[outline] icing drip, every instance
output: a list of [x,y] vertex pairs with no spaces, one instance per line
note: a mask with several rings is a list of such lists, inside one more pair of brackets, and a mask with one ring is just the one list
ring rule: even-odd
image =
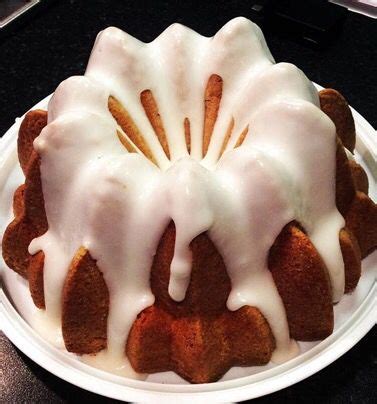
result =
[[[320,111],[317,93],[313,85],[299,69],[287,63],[275,64],[259,28],[246,19],[238,18],[229,22],[212,38],[206,38],[180,25],[171,26],[152,42],[145,44],[115,28],[109,28],[98,35],[84,76],[70,78],[60,84],[49,104],[47,125],[33,144],[41,157],[41,176],[49,229],[44,235],[32,241],[28,250],[33,254],[40,250],[45,253],[44,284],[46,310],[45,317],[53,324],[61,324],[61,293],[71,259],[81,246],[86,247],[102,272],[110,293],[107,350],[85,360],[97,366],[116,373],[135,376],[124,354],[128,334],[136,315],[155,301],[149,285],[150,270],[159,241],[170,220],[175,221],[176,240],[168,292],[175,301],[184,300],[191,273],[190,241],[207,230],[224,260],[233,287],[226,303],[230,311],[246,305],[258,307],[270,324],[276,343],[273,361],[281,362],[297,354],[297,346],[290,339],[284,307],[267,266],[268,252],[283,227],[292,220],[298,220],[304,227],[328,268],[335,301],[339,300],[344,290],[344,270],[338,235],[345,222],[335,207],[335,128],[329,118]],[[158,167],[140,153],[128,153],[117,137],[118,125],[108,108],[109,96],[115,97],[125,108],[152,151]],[[209,77],[215,73],[223,80],[222,98],[207,153],[203,157],[204,95]],[[139,94],[150,89],[157,104],[169,147],[169,160],[143,108]],[[191,153],[187,151],[184,128],[186,117],[190,123]],[[232,129],[225,153],[221,156],[224,137],[232,122]],[[234,148],[245,128],[248,134],[241,147]]]

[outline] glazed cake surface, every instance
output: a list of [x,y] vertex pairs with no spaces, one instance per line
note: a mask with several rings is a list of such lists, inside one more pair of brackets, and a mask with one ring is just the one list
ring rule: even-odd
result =
[[[62,334],[67,350],[85,355],[85,361],[106,370],[131,377],[144,377],[140,374],[172,369],[193,383],[217,380],[230,366],[285,362],[299,353],[295,340],[317,340],[331,334],[333,322],[332,305],[356,286],[360,273],[360,259],[376,246],[376,207],[367,196],[367,181],[364,173],[352,159],[348,161],[342,142],[352,154],[355,136],[352,116],[344,99],[332,89],[319,93],[300,69],[288,63],[275,63],[258,26],[243,18],[236,18],[224,26],[213,38],[206,38],[179,24],[172,25],[151,43],[143,43],[116,28],[107,28],[98,35],[84,76],[71,77],[60,84],[49,103],[47,121],[45,112],[35,112],[25,118],[19,137],[19,157],[27,182],[15,194],[15,221],[8,228],[2,245],[7,265],[28,278],[34,302],[41,310],[40,331],[51,340]],[[10,252],[15,227],[23,229],[23,261]]]

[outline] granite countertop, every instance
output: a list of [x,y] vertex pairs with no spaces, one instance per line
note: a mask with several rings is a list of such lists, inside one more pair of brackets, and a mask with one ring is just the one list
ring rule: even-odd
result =
[[[239,15],[250,16],[249,1],[209,1],[200,3],[200,9],[191,2],[164,1],[136,2],[119,0],[99,1],[68,0],[53,2],[6,37],[0,37],[0,135],[12,125],[15,119],[55,89],[64,78],[84,72],[89,53],[97,32],[110,25],[114,25],[145,41],[150,41],[172,22],[180,22],[206,35],[212,35],[228,20]],[[377,21],[353,13],[348,16],[341,34],[333,44],[324,50],[314,49],[273,34],[267,34],[267,41],[276,60],[294,63],[304,71],[309,78],[325,87],[333,87],[342,92],[352,106],[362,114],[373,126],[377,127]],[[311,377],[293,386],[255,401],[263,403],[270,402],[377,403],[377,330],[375,326],[363,340],[337,361]],[[0,402],[17,403],[112,402],[60,380],[34,363],[13,346],[4,334],[0,333]]]

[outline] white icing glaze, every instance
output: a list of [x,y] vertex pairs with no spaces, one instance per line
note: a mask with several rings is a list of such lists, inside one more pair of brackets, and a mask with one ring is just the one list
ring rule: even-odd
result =
[[[86,247],[102,271],[110,293],[110,311],[108,321],[108,349],[87,360],[94,365],[116,373],[130,375],[132,371],[123,352],[130,328],[138,313],[155,302],[149,283],[150,270],[159,240],[170,220],[175,221],[176,241],[168,293],[176,301],[184,300],[191,273],[190,241],[206,230],[224,259],[233,286],[226,305],[232,311],[246,305],[258,307],[269,322],[277,344],[272,360],[282,362],[297,354],[296,344],[290,340],[284,307],[267,266],[268,251],[284,226],[295,218],[303,225],[328,268],[335,302],[339,300],[344,290],[344,271],[338,236],[344,222],[335,205],[335,129],[333,123],[318,107],[318,95],[313,85],[299,69],[287,63],[275,64],[259,28],[243,17],[228,22],[212,39],[204,37],[175,23],[152,42],[145,44],[115,28],[109,28],[98,34],[85,76],[69,78],[58,87],[48,107],[48,124],[33,144],[41,157],[42,185],[49,228],[46,234],[33,240],[29,248],[31,254],[43,249],[45,255],[44,284],[47,318],[59,325],[61,316],[61,292],[71,259],[80,246]],[[156,167],[142,155],[128,153],[115,136],[118,126],[108,110],[107,104],[109,95],[115,96],[127,109],[149,145],[160,168]],[[217,74],[223,78],[223,92],[218,117],[206,157],[202,155],[202,147],[205,87],[211,74]],[[141,105],[139,93],[149,88],[156,99],[167,136],[172,160],[167,158]],[[226,152],[219,158],[224,136],[233,117],[234,127]],[[189,117],[191,132],[191,157],[187,153],[183,123]],[[240,134],[248,126],[250,131],[242,146],[232,150]]]

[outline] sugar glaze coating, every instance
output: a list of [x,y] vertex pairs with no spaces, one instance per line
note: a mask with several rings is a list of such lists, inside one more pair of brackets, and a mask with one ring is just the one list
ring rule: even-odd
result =
[[[29,245],[31,255],[41,250],[45,253],[44,282],[46,311],[41,322],[59,330],[62,305],[61,293],[71,259],[80,246],[87,248],[103,273],[110,295],[110,308],[108,320],[108,349],[87,360],[93,365],[117,373],[136,377],[124,353],[129,331],[137,315],[155,301],[149,285],[151,265],[161,236],[172,218],[176,227],[176,242],[168,292],[174,301],[183,301],[190,279],[191,262],[190,241],[207,230],[224,260],[233,286],[226,305],[230,311],[246,305],[258,307],[269,323],[277,344],[272,360],[278,363],[288,360],[298,353],[297,344],[290,339],[284,307],[267,266],[268,252],[283,227],[294,219],[301,223],[328,268],[334,301],[338,301],[344,292],[344,267],[339,242],[339,232],[345,222],[335,206],[335,128],[331,120],[320,110],[317,92],[313,85],[299,69],[288,63],[275,64],[259,28],[242,17],[228,22],[213,38],[206,38],[181,25],[173,24],[151,43],[143,43],[116,28],[108,28],[98,35],[84,76],[71,77],[59,85],[48,106],[48,124],[33,144],[41,158],[41,177],[49,230]],[[158,167],[141,153],[128,153],[116,135],[119,126],[108,109],[108,96],[113,96],[124,105],[151,149]],[[207,152],[203,156],[204,95],[206,84],[213,73],[219,75],[224,83],[219,111]],[[166,155],[140,102],[140,93],[148,89],[153,93],[164,125],[170,152],[170,160]],[[186,117],[190,120],[191,152],[187,150],[183,123]],[[224,138],[232,118],[235,124],[225,152],[221,155]],[[246,127],[249,131],[241,147],[234,148],[240,134]]]

